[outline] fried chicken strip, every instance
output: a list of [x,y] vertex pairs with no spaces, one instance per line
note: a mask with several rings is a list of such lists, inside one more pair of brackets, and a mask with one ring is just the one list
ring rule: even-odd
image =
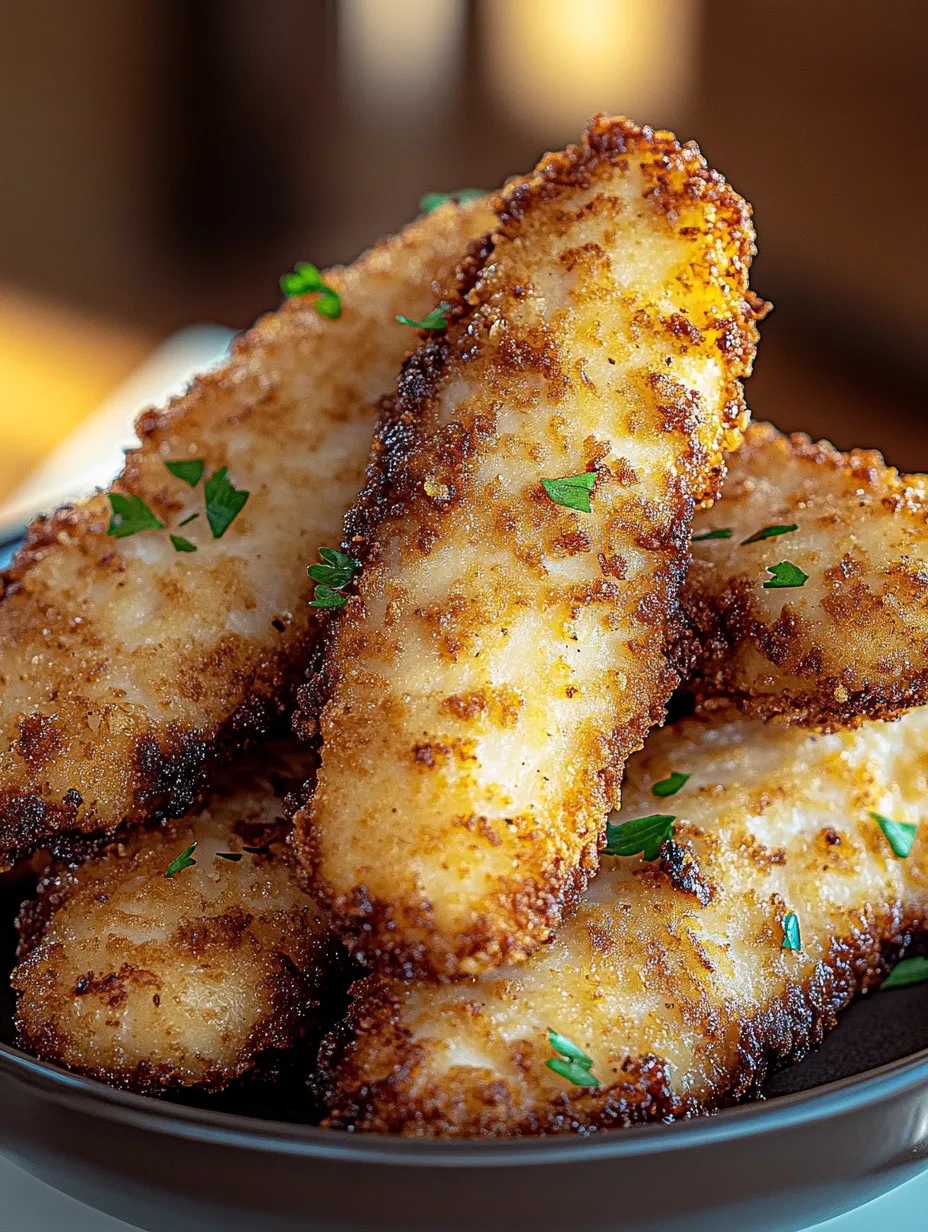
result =
[[[730,529],[730,538],[695,540],[684,606],[699,646],[694,690],[705,705],[735,703],[743,712],[763,716],[777,715],[831,729],[856,724],[867,718],[887,718],[928,703],[928,479],[921,475],[901,475],[870,449],[845,454],[802,435],[784,436],[769,425],[751,425],[743,448],[733,460],[721,503],[696,518],[696,536]],[[764,589],[773,578],[767,568],[787,559],[809,577],[801,587]],[[742,541],[769,527],[794,527],[798,529],[745,546]]]
[[[445,979],[523,958],[548,938],[597,865],[597,846],[626,761],[662,713],[677,678],[665,657],[676,623],[694,505],[717,495],[725,451],[737,447],[746,418],[740,383],[753,360],[759,304],[746,288],[754,240],[747,206],[691,145],[619,119],[593,121],[580,145],[546,157],[533,175],[509,186],[498,203],[499,229],[461,269],[461,294],[450,304],[448,333],[425,342],[404,367],[395,401],[375,443],[368,485],[347,521],[346,550],[365,562],[357,590],[330,629],[321,674],[302,693],[304,715],[321,715],[322,761],[315,793],[295,822],[299,850],[341,935],[362,960],[378,968]],[[550,496],[541,480],[587,475],[592,503]]]
[[[660,848],[659,860],[604,856],[601,872],[551,946],[524,963],[457,985],[410,985],[373,976],[360,983],[349,1018],[323,1047],[322,1080],[333,1126],[413,1136],[496,1136],[587,1131],[692,1116],[749,1093],[773,1063],[799,1059],[834,1025],[836,1013],[861,989],[880,982],[886,957],[927,923],[928,896],[928,707],[892,723],[870,722],[856,729],[826,736],[751,719],[722,723],[694,717],[657,732],[629,765],[618,822],[658,813],[677,816],[673,837]],[[549,1069],[551,1028],[589,1057],[597,1086],[573,1084]],[[895,854],[874,814],[920,828],[906,859]],[[656,799],[651,789],[674,772],[691,776],[672,798]],[[790,934],[794,914],[802,949],[783,948]],[[588,1083],[582,1065],[574,1076]]]
[[[197,380],[167,411],[143,413],[136,425],[142,445],[131,453],[112,491],[142,498],[165,527],[121,538],[107,535],[111,511],[105,494],[32,524],[28,541],[0,582],[0,867],[68,832],[111,832],[122,822],[138,824],[156,815],[183,815],[200,795],[213,757],[266,730],[271,717],[285,708],[303,672],[319,621],[305,567],[316,560],[319,545],[337,545],[345,512],[361,485],[379,397],[393,386],[398,366],[417,340],[415,333],[395,320],[396,313],[424,314],[441,294],[468,244],[496,221],[486,204],[445,205],[324,280],[341,296],[342,317],[330,321],[314,311],[315,296],[292,298],[237,342],[226,366]],[[205,516],[203,483],[194,488],[165,468],[166,461],[203,459],[206,479],[225,466],[233,487],[249,491],[247,503],[220,539],[213,539]],[[176,552],[168,534],[175,531],[197,549]]]
[[[16,1024],[26,1047],[40,1057],[116,1086],[149,1093],[188,1087],[217,1091],[250,1069],[266,1048],[287,1048],[331,1022],[330,992],[343,959],[317,905],[300,889],[282,815],[284,791],[295,789],[311,770],[312,756],[291,744],[272,745],[222,776],[216,797],[207,809],[153,832],[143,832],[73,869],[62,869],[41,884],[37,899],[25,905],[19,923],[22,940],[12,983],[18,994]],[[192,867],[184,861],[170,879],[165,872],[194,844]]]

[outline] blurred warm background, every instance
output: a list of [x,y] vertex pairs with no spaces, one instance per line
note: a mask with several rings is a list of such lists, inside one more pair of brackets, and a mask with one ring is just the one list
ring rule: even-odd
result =
[[776,302],[749,394],[756,415],[850,444],[878,444],[901,467],[928,469],[928,442],[923,405],[926,341],[926,166],[921,139],[925,116],[928,7],[920,0],[457,0],[18,0],[0,0],[0,500],[164,338],[193,321],[240,327],[278,301],[277,277],[298,258],[322,264],[351,259],[364,245],[411,217],[423,190],[495,185],[575,135],[593,110],[618,111],[698,139],[707,155],[754,204],[761,245],[754,286]]

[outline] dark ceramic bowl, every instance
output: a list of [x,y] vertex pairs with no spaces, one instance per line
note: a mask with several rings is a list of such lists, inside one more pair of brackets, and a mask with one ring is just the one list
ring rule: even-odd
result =
[[687,1123],[600,1134],[590,1139],[558,1138],[501,1142],[422,1142],[356,1137],[286,1120],[242,1115],[231,1100],[196,1108],[121,1093],[35,1060],[13,1047],[12,998],[5,975],[11,965],[16,894],[8,894],[0,914],[0,1150],[44,1181],[88,1204],[152,1232],[503,1232],[732,1232],[799,1229],[861,1204],[908,1179],[928,1162],[928,985],[874,994],[852,1007],[818,1052],[768,1081],[765,1101]]
[[[859,1075],[694,1122],[603,1134],[595,1138],[446,1143],[362,1138],[317,1128],[190,1108],[121,1093],[57,1070],[0,1045],[0,1149],[39,1178],[90,1205],[152,1232],[448,1232],[612,1232],[732,1232],[798,1229],[861,1204],[910,1178],[928,1159],[928,1050]],[[892,995],[897,1007],[928,1021],[928,1003],[901,992]]]

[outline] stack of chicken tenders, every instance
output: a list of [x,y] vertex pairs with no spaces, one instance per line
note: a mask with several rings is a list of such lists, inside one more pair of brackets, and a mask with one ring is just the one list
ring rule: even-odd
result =
[[870,449],[848,453],[750,421],[744,394],[766,305],[747,285],[755,247],[750,208],[692,144],[621,118],[594,117],[581,139],[494,194],[430,194],[428,213],[345,268],[322,271],[304,261],[281,281],[289,298],[237,341],[227,363],[136,424],[140,442],[110,490],[36,521],[0,584],[0,867],[38,869],[38,888],[20,910],[16,1026],[23,1047],[41,1058],[118,1087],[152,1095],[237,1089],[290,1057],[304,1058],[306,1119],[322,1104],[327,1127],[417,1137],[501,1137],[604,1130],[704,1114],[755,1092],[770,1067],[802,1058],[855,996],[881,983],[928,923],[928,480],[891,469]]

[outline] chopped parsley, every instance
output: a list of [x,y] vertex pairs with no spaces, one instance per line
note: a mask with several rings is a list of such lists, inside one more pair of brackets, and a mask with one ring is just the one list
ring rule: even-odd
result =
[[314,597],[310,602],[310,606],[323,609],[338,608],[346,605],[347,598],[329,585],[325,584],[317,584],[314,591]]
[[928,957],[916,956],[905,958],[897,963],[881,987],[887,989],[906,987],[928,982]]
[[446,316],[450,306],[446,301],[442,301],[439,305],[430,312],[420,322],[401,314],[396,316],[396,320],[400,323],[417,329],[434,331],[446,329],[448,324]]
[[802,587],[808,579],[808,575],[797,566],[791,562],[784,560],[773,566],[767,566],[766,571],[774,576],[763,583],[763,589],[790,588]]
[[232,862],[239,862],[243,857],[242,853],[236,853],[216,852],[216,857]]
[[331,320],[338,320],[342,313],[342,306],[339,294],[327,285],[314,305],[318,314]]
[[444,203],[451,201],[462,204],[475,200],[484,195],[484,190],[475,188],[467,188],[448,193],[434,192],[425,193],[419,200],[419,210],[424,213],[430,213]]
[[211,475],[204,487],[206,514],[214,540],[221,538],[241,511],[250,496],[249,491],[236,489],[228,478],[228,467],[222,467]]
[[913,847],[917,831],[917,824],[898,822],[887,818],[876,812],[870,811],[869,816],[877,822],[896,856],[901,859],[907,858]]
[[347,598],[339,592],[350,583],[360,569],[360,563],[341,551],[334,549],[323,547],[317,550],[323,563],[309,566],[307,570],[309,576],[317,583],[310,606],[321,608],[336,608],[344,606],[347,602]]
[[784,525],[770,525],[761,529],[753,535],[741,541],[740,546],[751,544],[776,537],[793,532],[799,529],[798,524],[794,524]]
[[616,856],[629,856],[641,854],[645,860],[652,861],[658,858],[661,845],[672,837],[676,816],[655,814],[617,824],[607,823],[606,844],[603,850],[604,854]]
[[107,493],[112,512],[106,535],[118,538],[128,537],[147,530],[163,529],[164,525],[141,498],[135,494],[127,495],[116,492]]
[[557,1055],[545,1062],[546,1067],[575,1085],[595,1087],[600,1085],[599,1081],[592,1073],[593,1060],[567,1037],[549,1028],[548,1035],[550,1046]]
[[654,784],[651,789],[651,794],[657,797],[664,798],[674,795],[682,788],[691,776],[677,772],[672,772],[667,778]]
[[334,589],[342,589],[352,580],[361,567],[359,563],[347,555],[335,549],[323,547],[317,551],[323,563],[311,565],[307,570],[308,574],[314,581],[327,584]]
[[781,948],[791,951],[802,951],[802,946],[798,916],[793,912],[788,912],[782,921],[783,935]]
[[172,474],[193,488],[197,486],[204,473],[205,465],[203,459],[183,460],[165,461],[165,467]]
[[551,501],[564,507],[587,513],[591,512],[590,495],[596,482],[597,474],[594,470],[583,474],[551,479],[541,479],[541,484]]
[[172,879],[177,873],[195,865],[196,861],[192,858],[192,854],[195,850],[197,846],[197,842],[193,842],[169,864],[164,874],[168,879]]
[[317,266],[308,262],[299,262],[292,271],[283,275],[280,280],[280,286],[283,293],[288,296],[300,296],[317,292],[319,296],[314,305],[317,313],[331,320],[337,320],[342,315],[342,306],[340,296],[334,289],[324,282]]
[[282,292],[287,296],[299,296],[305,294],[322,291],[325,285],[319,269],[315,264],[308,262],[299,262],[295,266],[293,271],[285,273],[279,280]]
[[[222,467],[209,478],[204,486],[205,511],[214,539],[220,539],[248,501],[249,491],[236,489],[228,478],[228,467]],[[111,492],[107,494],[112,513],[107,532],[109,536],[123,538],[143,531],[165,529],[164,524],[138,495]],[[203,475],[206,465],[202,459],[165,461],[168,471],[192,487],[197,487]],[[199,549],[186,537],[171,533],[169,539],[176,552],[193,553]],[[195,511],[180,522],[178,528],[186,526],[201,515]]]
[[723,539],[731,539],[733,532],[732,528],[725,527],[702,532],[691,536],[691,542],[699,542],[708,540]]

